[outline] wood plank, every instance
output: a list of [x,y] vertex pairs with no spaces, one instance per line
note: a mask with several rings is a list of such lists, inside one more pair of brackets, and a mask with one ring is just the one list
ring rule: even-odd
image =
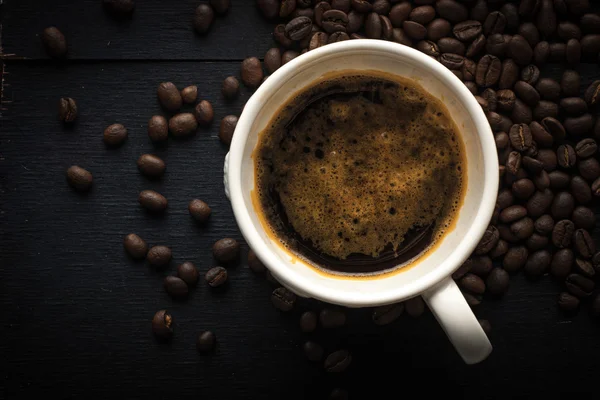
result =
[[156,0],[138,1],[132,20],[118,21],[109,16],[104,10],[100,0],[41,1],[37,0],[7,0],[3,6],[2,29],[2,45],[4,54],[36,59],[47,58],[39,37],[44,28],[56,25],[65,35],[68,42],[70,59],[145,59],[218,60],[242,59],[248,56],[262,57],[271,44],[271,35],[274,24],[266,22],[255,7],[254,0],[233,0],[230,13],[216,19],[208,35],[200,36],[193,31],[191,20],[199,1],[193,0],[170,1]]

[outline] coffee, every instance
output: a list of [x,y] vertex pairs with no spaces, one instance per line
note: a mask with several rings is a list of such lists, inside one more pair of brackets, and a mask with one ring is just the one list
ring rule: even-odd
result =
[[362,274],[379,273],[406,263],[431,247],[450,229],[462,202],[466,185],[466,165],[463,145],[458,130],[442,102],[428,93],[414,80],[373,73],[347,72],[324,78],[283,105],[269,125],[261,134],[254,155],[256,182],[255,198],[270,230],[284,246],[300,257],[328,272]]

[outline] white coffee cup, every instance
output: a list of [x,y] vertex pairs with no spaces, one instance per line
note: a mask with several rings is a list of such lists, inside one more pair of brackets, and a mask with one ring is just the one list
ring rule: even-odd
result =
[[[395,43],[376,40],[350,40],[321,47],[298,57],[280,68],[265,81],[247,103],[239,119],[224,168],[225,189],[241,232],[258,257],[281,284],[298,295],[349,307],[367,307],[391,304],[421,295],[466,363],[472,364],[484,360],[492,350],[490,342],[451,276],[472,253],[488,225],[494,209],[499,181],[497,154],[493,135],[483,111],[471,93],[455,75],[435,60],[411,48]],[[345,70],[374,70],[414,79],[433,95],[444,102],[461,133],[467,156],[467,186],[464,201],[453,230],[445,234],[435,249],[418,259],[411,267],[394,274],[387,274],[360,280],[337,277],[319,272],[313,267],[293,256],[264,230],[253,204],[251,193],[255,188],[254,164],[252,157],[260,133],[268,124],[282,104],[329,72]]]

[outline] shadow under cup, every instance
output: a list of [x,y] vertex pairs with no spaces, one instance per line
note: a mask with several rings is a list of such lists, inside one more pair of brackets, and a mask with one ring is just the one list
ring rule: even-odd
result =
[[[228,184],[236,218],[246,240],[280,283],[299,295],[352,307],[376,306],[403,300],[417,295],[453,273],[471,253],[488,225],[495,203],[498,184],[498,163],[493,136],[486,118],[480,107],[461,81],[436,61],[414,50],[398,44],[381,44],[379,50],[366,43],[343,51],[335,51],[334,44],[312,51],[285,65],[265,81],[246,106],[235,133],[228,160]],[[427,91],[444,103],[459,130],[466,154],[467,165],[465,197],[453,230],[448,231],[432,250],[416,257],[409,268],[400,268],[391,273],[359,278],[326,274],[294,256],[264,230],[253,203],[252,192],[255,188],[254,163],[252,154],[257,144],[258,137],[282,105],[328,73],[345,70],[366,73],[371,70],[413,79]]]

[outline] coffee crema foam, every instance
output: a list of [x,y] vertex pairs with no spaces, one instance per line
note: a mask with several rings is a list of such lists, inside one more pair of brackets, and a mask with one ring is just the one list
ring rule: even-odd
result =
[[386,268],[379,261],[392,259],[395,266],[407,261],[402,251],[418,242],[420,254],[442,237],[455,219],[464,196],[465,174],[464,148],[457,129],[444,105],[412,80],[400,78],[391,79],[367,74],[349,74],[326,79],[299,94],[283,106],[268,128],[261,132],[254,156],[257,195],[261,209],[272,232],[284,246],[303,258],[318,263],[317,267],[339,272],[372,273]]

